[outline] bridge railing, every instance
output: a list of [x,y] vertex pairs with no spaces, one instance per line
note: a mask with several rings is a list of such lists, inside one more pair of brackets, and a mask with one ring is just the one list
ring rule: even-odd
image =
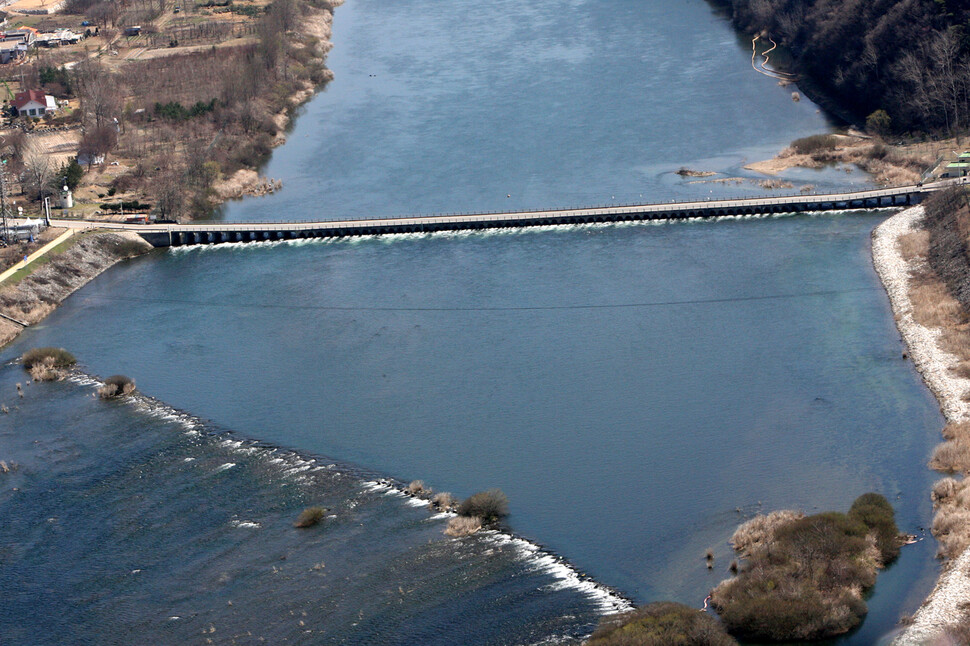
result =
[[411,223],[432,222],[436,220],[506,217],[510,219],[520,219],[541,214],[568,216],[606,214],[641,211],[662,212],[668,210],[688,210],[692,208],[740,208],[756,206],[782,205],[817,201],[828,202],[843,202],[911,194],[933,189],[916,185],[838,193],[800,193],[752,198],[707,198],[700,200],[596,205],[568,208],[543,209],[539,208],[513,211],[502,211],[452,212],[416,215],[412,214],[377,218],[359,218],[347,219],[204,223],[160,227],[140,225],[138,230],[173,230],[177,229],[194,230],[254,227],[271,227],[283,225],[303,226],[386,222]]

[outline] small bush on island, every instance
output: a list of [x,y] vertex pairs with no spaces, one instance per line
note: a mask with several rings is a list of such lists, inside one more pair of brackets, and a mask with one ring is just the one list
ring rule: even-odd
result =
[[76,364],[76,358],[69,352],[62,348],[50,347],[40,347],[31,349],[24,353],[21,360],[24,368],[28,371],[37,364],[43,362],[50,362],[53,367],[60,368],[66,368]]
[[453,537],[461,537],[468,536],[477,532],[482,528],[482,522],[480,518],[476,517],[471,517],[459,516],[450,519],[448,525],[444,531],[445,535]]
[[708,614],[681,604],[669,602],[660,602],[646,605],[631,612],[605,617],[587,643],[588,646],[736,646],[737,642],[727,634],[722,626]]
[[814,135],[798,139],[792,142],[791,146],[797,154],[813,155],[825,151],[829,151],[835,149],[838,143],[838,138],[832,135],[824,134]]
[[494,522],[508,515],[508,498],[500,489],[491,489],[486,491],[475,493],[460,504],[458,514],[465,517],[478,517],[485,524]]
[[435,494],[431,501],[432,508],[442,511],[450,511],[458,504],[450,492],[440,492]]
[[407,488],[407,492],[413,496],[424,497],[431,496],[432,490],[426,486],[422,480],[415,480],[410,482]]
[[895,523],[892,507],[882,495],[871,493],[858,497],[847,514],[828,512],[787,520],[773,527],[769,539],[750,542],[738,577],[721,582],[712,593],[712,604],[719,613],[729,633],[743,639],[761,641],[790,641],[822,639],[846,633],[858,625],[868,611],[862,594],[874,585],[877,570],[897,557],[902,541]]
[[134,392],[136,387],[134,381],[126,376],[122,375],[115,375],[106,379],[104,385],[98,389],[99,396],[103,399],[112,399],[126,396]]
[[21,359],[24,369],[28,371],[34,381],[53,381],[61,379],[65,376],[65,370],[76,363],[75,357],[62,348],[44,347],[31,349],[24,353]]
[[294,528],[309,528],[318,524],[324,519],[326,512],[325,508],[318,506],[312,506],[304,509],[299,515],[294,523]]

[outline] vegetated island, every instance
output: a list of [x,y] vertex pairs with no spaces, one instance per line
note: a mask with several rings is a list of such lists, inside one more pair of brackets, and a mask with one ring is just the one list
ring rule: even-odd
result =
[[[652,603],[627,613],[605,617],[588,642],[589,646],[718,646],[738,643],[735,638],[760,642],[799,642],[837,637],[859,626],[867,612],[865,594],[875,584],[877,571],[896,558],[906,537],[900,536],[891,504],[880,494],[866,493],[856,499],[847,513],[827,512],[808,516],[796,511],[779,511],[758,515],[739,526],[730,540],[742,561],[732,563],[729,569],[734,576],[717,585],[710,595],[711,606],[721,615],[720,623],[704,611],[669,602]],[[708,567],[712,567],[712,552],[707,552]]]
[[970,449],[970,210],[964,188],[956,187],[934,195],[919,206],[900,212],[881,224],[873,233],[873,262],[890,298],[897,324],[915,365],[938,400],[947,423],[943,430],[944,441],[936,448],[929,466],[948,475],[936,483],[932,492],[935,515],[931,531],[939,543],[939,556],[945,563],[937,586],[893,644],[900,646],[915,646],[949,638],[954,643],[970,643],[970,534]]
[[[67,0],[58,9],[43,13],[17,13],[17,2],[1,16],[24,43],[9,63],[0,66],[0,149],[9,197],[28,216],[41,217],[44,199],[51,200],[54,215],[118,221],[131,216],[180,221],[211,212],[225,200],[276,191],[280,182],[260,177],[257,168],[267,160],[273,147],[282,143],[293,111],[333,77],[325,66],[334,9],[343,0],[209,0],[205,2],[173,0],[110,2]],[[0,271],[10,268],[17,270],[0,281],[0,346],[7,344],[26,326],[38,322],[71,293],[116,262],[151,251],[145,242],[132,234],[97,231],[76,235],[61,228],[29,232],[0,250]],[[41,259],[26,264],[25,257],[48,244],[53,246]]]
[[762,642],[787,642],[825,639],[846,633],[859,625],[868,611],[864,594],[875,584],[877,571],[895,559],[903,542],[895,523],[893,508],[883,496],[868,492],[856,499],[847,513],[828,512],[807,516],[789,511],[759,515],[740,526],[730,541],[743,560],[737,576],[720,583],[711,594],[711,603],[720,615],[729,633],[740,638]]

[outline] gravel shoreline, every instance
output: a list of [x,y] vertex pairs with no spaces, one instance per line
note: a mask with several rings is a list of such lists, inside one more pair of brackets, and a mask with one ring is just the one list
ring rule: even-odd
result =
[[[948,368],[958,363],[957,357],[942,350],[937,342],[941,332],[924,327],[915,321],[909,296],[910,266],[896,247],[900,237],[914,230],[923,216],[923,207],[914,207],[896,214],[877,227],[872,234],[872,250],[873,264],[889,296],[898,329],[910,351],[910,356],[925,382],[936,397],[947,421],[962,421],[970,419],[970,403],[963,401],[962,395],[970,389],[970,380],[954,376]],[[970,548],[946,565],[934,589],[913,617],[913,622],[892,641],[893,646],[914,646],[928,644],[940,638],[945,627],[961,616],[963,605],[970,601]]]

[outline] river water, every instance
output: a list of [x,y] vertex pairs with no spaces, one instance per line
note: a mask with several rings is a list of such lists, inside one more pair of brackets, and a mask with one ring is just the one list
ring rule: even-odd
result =
[[[887,302],[869,259],[869,233],[885,212],[615,226],[611,225],[209,247],[158,252],[109,270],[3,353],[5,361],[36,345],[64,345],[95,375],[126,373],[157,400],[105,405],[85,382],[27,386],[18,398],[19,365],[0,368],[0,399],[12,412],[0,418],[0,457],[23,465],[0,482],[0,589],[17,591],[0,612],[0,631],[15,643],[196,640],[328,643],[535,643],[582,638],[601,614],[624,603],[671,599],[699,607],[732,558],[726,542],[737,523],[757,512],[780,508],[845,509],[858,494],[874,489],[891,499],[905,531],[929,526],[931,473],[924,466],[943,420],[903,353]],[[307,107],[266,171],[286,184],[280,194],[230,205],[222,217],[239,220],[391,215],[395,213],[501,209],[763,191],[752,183],[694,183],[673,173],[680,165],[743,178],[742,162],[768,156],[792,138],[828,128],[815,107],[750,68],[750,46],[703,2],[436,3],[353,0],[336,11],[333,83]],[[512,503],[507,533],[448,540],[443,519],[377,483],[417,479],[460,496],[500,486]],[[864,627],[842,643],[873,644],[918,604],[935,580],[934,545],[929,539],[904,549],[900,560],[879,577]],[[862,181],[854,174],[830,171],[790,174],[791,183],[838,187]],[[323,526],[300,533],[290,523],[308,503],[331,509]],[[715,570],[704,567],[705,550],[715,551]],[[43,617],[57,613],[65,618],[56,630]]]

